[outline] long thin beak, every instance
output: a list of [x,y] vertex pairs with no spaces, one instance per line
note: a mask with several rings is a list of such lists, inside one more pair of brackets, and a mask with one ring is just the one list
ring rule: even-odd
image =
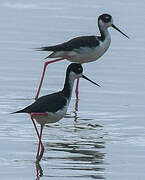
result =
[[98,86],[101,87],[101,86],[88,78],[86,76],[82,75],[82,79],[83,77],[85,79]]
[[129,37],[125,34],[118,28],[113,24],[112,23],[112,27],[122,34],[129,39]]

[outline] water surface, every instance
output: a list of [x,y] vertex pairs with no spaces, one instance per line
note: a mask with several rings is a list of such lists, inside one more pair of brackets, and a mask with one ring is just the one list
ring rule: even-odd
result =
[[[27,1],[19,0],[10,1],[0,0],[0,7],[1,22],[0,35],[1,48],[0,55],[0,82],[1,86],[0,91],[0,142],[1,146],[0,151],[0,179],[12,180],[29,179],[36,179],[37,169],[42,176],[40,179],[68,180],[66,179],[85,179],[90,180],[94,179],[123,180],[141,180],[145,178],[144,172],[145,166],[144,160],[145,154],[145,85],[144,81],[145,73],[145,39],[143,38],[145,24],[144,15],[145,3],[134,1],[120,1],[90,0],[68,1],[64,0],[42,1],[31,0]],[[130,41],[114,30],[110,29],[112,39],[112,43],[110,48],[104,56],[98,61],[84,65],[84,74],[94,80],[101,85],[101,88],[96,87],[82,79],[80,83],[80,91],[78,111],[75,111],[75,94],[74,94],[66,117],[58,123],[49,125],[44,128],[43,140],[45,148],[44,156],[39,167],[35,165],[35,158],[38,141],[30,119],[28,115],[11,115],[10,113],[26,106],[34,101],[34,97],[38,86],[44,62],[44,57],[48,55],[47,53],[33,51],[33,48],[39,47],[43,45],[52,45],[66,41],[76,36],[98,34],[97,22],[97,18],[100,14],[108,12],[114,17],[114,24],[130,37]],[[57,91],[63,87],[65,70],[69,62],[66,61],[53,64],[48,67],[41,93],[41,95]]]

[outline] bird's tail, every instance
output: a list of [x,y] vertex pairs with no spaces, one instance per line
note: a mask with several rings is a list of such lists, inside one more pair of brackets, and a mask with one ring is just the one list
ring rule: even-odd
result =
[[50,46],[46,47],[35,48],[35,51],[53,51],[51,46],[49,47]]
[[25,109],[24,109],[10,113],[11,114],[21,113],[25,113],[26,112]]
[[59,56],[55,56],[55,51],[57,51],[59,50],[59,45],[57,46],[51,46],[36,48],[33,50],[38,51],[54,51],[53,53],[44,58],[45,59],[50,58],[54,58]]

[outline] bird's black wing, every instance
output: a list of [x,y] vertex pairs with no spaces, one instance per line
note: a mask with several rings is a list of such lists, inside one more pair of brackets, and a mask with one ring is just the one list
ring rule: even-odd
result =
[[14,113],[33,113],[31,112],[39,113],[52,112],[56,112],[60,109],[61,109],[67,104],[67,100],[65,96],[60,92],[58,93],[54,93],[49,95],[43,96],[41,97],[32,104],[21,110]]
[[74,49],[79,49],[81,47],[95,47],[100,44],[99,43],[99,42],[97,38],[95,37],[97,36],[79,36],[81,37],[74,38],[69,41],[65,42],[66,43],[59,44],[55,46],[42,47],[37,49],[39,51],[56,51],[54,52],[59,51],[70,51]]

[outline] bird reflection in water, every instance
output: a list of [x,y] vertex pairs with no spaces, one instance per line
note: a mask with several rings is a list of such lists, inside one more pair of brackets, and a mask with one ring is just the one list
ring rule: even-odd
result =
[[[57,144],[55,140],[50,142],[48,140],[46,144],[45,145],[47,154],[48,155],[43,158],[45,161],[51,161],[49,160],[55,161],[55,165],[50,167],[49,168],[49,173],[53,173],[51,170],[55,169],[57,172],[57,170],[62,172],[61,175],[59,174],[44,175],[50,177],[62,178],[62,173],[63,177],[67,178],[73,177],[82,178],[101,179],[105,179],[103,175],[104,170],[105,170],[104,164],[104,159],[105,155],[104,150],[105,146],[105,142],[103,137],[104,135],[102,132],[103,127],[102,126],[91,123],[94,120],[89,120],[81,118],[81,121],[79,117],[76,122],[73,126],[67,125],[62,127],[60,131],[58,131],[63,135],[58,135]],[[49,152],[53,152],[55,154],[54,156],[50,155],[49,156]],[[63,174],[63,172],[69,172]],[[58,129],[60,128],[59,126]]]
[[40,177],[44,176],[43,175],[43,171],[39,163],[40,162],[35,162],[36,168],[36,180],[40,180]]
[[78,103],[79,99],[77,97],[76,100],[74,110],[74,121],[76,122],[78,118],[77,115],[78,107]]

